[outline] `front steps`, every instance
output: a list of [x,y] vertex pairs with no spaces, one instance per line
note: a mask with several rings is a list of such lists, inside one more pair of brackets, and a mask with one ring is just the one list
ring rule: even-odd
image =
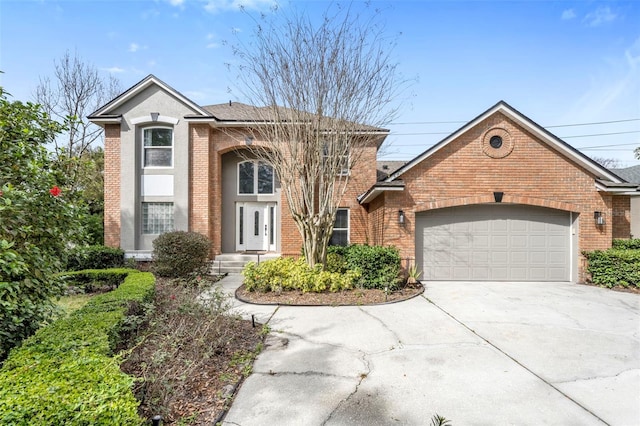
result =
[[280,257],[281,254],[264,252],[240,252],[242,253],[221,254],[216,256],[211,265],[210,273],[215,275],[230,274],[237,274],[241,273],[245,265],[252,261],[258,263],[263,261]]

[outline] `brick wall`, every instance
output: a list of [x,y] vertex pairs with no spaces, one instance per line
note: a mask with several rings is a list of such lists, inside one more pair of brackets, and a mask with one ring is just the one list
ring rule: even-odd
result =
[[210,160],[209,127],[207,124],[191,124],[189,130],[190,147],[189,172],[189,230],[200,233],[211,239],[210,200],[211,191]]
[[104,242],[106,246],[115,247],[120,247],[121,213],[120,195],[121,173],[121,151],[120,124],[105,124],[104,159],[105,159],[104,168]]
[[[498,112],[482,122],[401,176],[406,186],[405,191],[385,193],[384,204],[373,204],[368,208],[377,220],[382,220],[382,225],[371,225],[375,243],[392,244],[400,248],[402,257],[414,257],[415,213],[432,209],[494,202],[493,191],[504,192],[503,203],[512,203],[534,205],[570,211],[578,214],[578,237],[579,251],[609,248],[614,235],[628,234],[628,201],[599,192],[595,189],[594,176],[538,140],[516,123]],[[603,211],[607,218],[612,218],[612,212],[617,210],[615,217],[627,217],[627,225],[622,221],[609,221],[603,226],[596,226],[593,217],[593,211]],[[505,141],[499,151],[486,148],[491,134],[500,134]],[[399,209],[404,209],[407,219],[404,226],[398,226],[397,213]],[[582,280],[582,270],[578,277]]]
[[613,230],[612,231],[614,239],[626,239],[631,237],[631,229],[630,216],[631,204],[629,196],[614,196],[612,199],[612,216],[609,221],[611,222]]

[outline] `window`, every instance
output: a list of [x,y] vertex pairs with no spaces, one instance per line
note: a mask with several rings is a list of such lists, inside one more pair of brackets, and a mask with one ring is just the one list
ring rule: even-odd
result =
[[[337,175],[342,176],[349,175],[349,155],[341,155],[339,164],[341,168]],[[328,144],[325,144],[323,148],[323,158],[326,162],[331,155],[335,155],[335,153],[330,153],[329,146]]]
[[330,245],[334,245],[345,246],[349,244],[349,209],[343,208],[337,209],[332,235],[329,242]]
[[238,190],[239,194],[247,195],[262,194],[274,194],[274,174],[273,167],[265,163],[261,162],[246,161],[238,164]]
[[144,167],[172,167],[173,151],[173,130],[170,128],[148,128],[143,130],[143,149]]
[[160,234],[174,230],[174,222],[173,203],[169,202],[152,203],[150,202],[142,202],[142,234]]

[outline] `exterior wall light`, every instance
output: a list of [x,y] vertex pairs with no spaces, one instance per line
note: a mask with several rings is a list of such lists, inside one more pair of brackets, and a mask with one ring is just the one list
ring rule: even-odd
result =
[[152,121],[157,123],[160,113],[156,112],[151,112],[153,113],[150,113]]
[[605,225],[606,222],[605,221],[604,213],[599,211],[595,211],[594,214],[594,220],[596,225],[601,226]]
[[503,198],[504,193],[502,192],[494,192],[493,195],[494,195],[494,199],[496,203],[501,203]]
[[405,214],[403,210],[399,210],[398,213],[398,222],[400,225],[404,225],[405,223]]
[[253,142],[254,138],[251,136],[246,136],[245,139],[245,143],[247,146],[251,146]]

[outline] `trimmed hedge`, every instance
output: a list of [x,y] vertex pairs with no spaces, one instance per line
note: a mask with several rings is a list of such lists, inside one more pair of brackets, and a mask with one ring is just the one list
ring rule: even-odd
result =
[[92,269],[98,269],[119,268],[125,266],[124,251],[119,248],[114,248],[101,245],[95,245],[91,246],[84,246],[76,247],[69,252],[66,270],[71,271],[78,271]]
[[588,261],[587,271],[591,274],[591,280],[594,284],[610,288],[618,286],[625,287],[636,287],[640,288],[640,250],[623,250],[614,248],[604,251],[597,250],[592,252],[583,252]]
[[349,271],[343,274],[335,272],[323,271],[319,267],[311,269],[303,259],[283,258],[264,261],[259,264],[251,262],[245,266],[243,271],[245,288],[249,291],[272,292],[287,290],[299,290],[303,292],[319,292],[328,291],[335,292],[354,288],[354,283],[360,276],[359,272]]
[[[14,349],[0,371],[0,425],[52,424],[79,425],[136,425],[144,422],[137,414],[138,402],[131,391],[134,379],[121,371],[119,366],[120,358],[113,355],[121,335],[132,321],[128,316],[134,307],[151,300],[154,293],[155,279],[152,274],[130,270],[124,281],[116,290],[93,297],[84,307],[68,316],[42,328],[19,347]],[[114,274],[119,275],[122,270],[115,270]]]
[[617,239],[613,240],[612,248],[616,249],[621,249],[640,250],[640,239],[636,238],[637,239]]
[[209,252],[211,245],[210,240],[205,236],[196,232],[174,231],[162,234],[153,241],[153,258],[152,271],[159,276],[163,277],[180,278],[185,278],[195,274],[205,274],[209,266]]
[[326,269],[333,272],[355,271],[359,271],[361,275],[358,282],[358,286],[369,289],[396,289],[400,281],[401,261],[399,252],[397,248],[392,246],[374,246],[359,244],[354,244],[345,247],[339,246],[330,246],[328,250]]

